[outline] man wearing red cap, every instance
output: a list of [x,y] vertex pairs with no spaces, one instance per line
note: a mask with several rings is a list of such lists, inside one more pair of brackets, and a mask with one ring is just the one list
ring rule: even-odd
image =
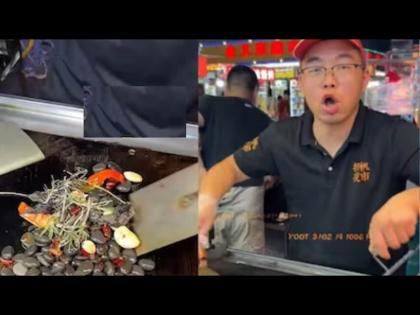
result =
[[[274,123],[252,141],[252,151],[246,146],[213,167],[201,182],[199,194],[199,229],[200,239],[203,243],[214,219],[214,210],[221,196],[233,185],[249,178],[267,175],[277,175],[282,179],[289,211],[294,214],[295,219],[290,222],[288,235],[290,259],[372,274],[380,274],[384,272],[371,255],[378,255],[391,265],[407,252],[407,243],[414,235],[420,207],[419,187],[404,190],[407,179],[419,185],[419,132],[416,127],[398,118],[373,111],[364,106],[360,100],[369,80],[365,65],[365,52],[360,39],[344,40],[301,40],[295,48],[295,55],[300,61],[299,85],[310,111],[299,117]],[[405,268],[400,268],[398,273],[403,273]]]

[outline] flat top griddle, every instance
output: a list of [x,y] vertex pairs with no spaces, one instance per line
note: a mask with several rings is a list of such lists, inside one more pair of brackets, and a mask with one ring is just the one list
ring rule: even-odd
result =
[[[50,135],[34,132],[28,132],[33,141],[39,146],[46,157],[45,160],[0,176],[0,191],[12,191],[22,193],[31,193],[37,190],[41,190],[45,184],[50,185],[51,177],[59,178],[64,175],[63,170],[73,171],[78,166],[89,168],[98,162],[107,161],[113,161],[125,168],[142,174],[143,178],[142,186],[148,185],[175,172],[195,163],[195,158],[157,152],[145,149],[134,149],[119,145],[101,143]],[[192,275],[197,274],[196,236],[153,252],[149,256],[155,257],[156,263],[156,274],[181,274]],[[0,249],[9,244],[19,249],[21,236],[27,223],[18,215],[17,207],[22,199],[14,197],[0,197]]]

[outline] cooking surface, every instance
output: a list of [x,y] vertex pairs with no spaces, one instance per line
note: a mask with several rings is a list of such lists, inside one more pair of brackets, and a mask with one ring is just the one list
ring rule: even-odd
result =
[[[24,193],[31,193],[37,190],[41,190],[45,184],[50,185],[51,175],[57,178],[62,178],[64,170],[73,171],[76,166],[91,168],[94,164],[104,161],[114,161],[125,169],[134,171],[141,174],[144,179],[140,187],[150,184],[196,162],[195,158],[167,154],[136,148],[134,153],[129,147],[105,144],[36,133],[27,132],[38,145],[46,157],[45,160],[7,174],[0,176],[0,191],[10,191]],[[195,237],[164,248],[148,256],[156,256],[156,274],[187,274],[196,273],[197,265]],[[0,248],[10,244],[16,248],[20,248],[20,237],[23,232],[24,220],[18,216],[17,207],[22,198],[8,197],[0,197]]]

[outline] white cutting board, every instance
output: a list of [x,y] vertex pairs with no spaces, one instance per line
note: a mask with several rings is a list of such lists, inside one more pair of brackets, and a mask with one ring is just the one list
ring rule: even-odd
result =
[[[150,185],[145,187],[130,195],[130,200],[135,210],[134,225],[134,231],[139,237],[142,243],[136,250],[138,255],[142,255],[152,251],[196,235],[198,228],[198,163],[195,164],[173,174]],[[183,199],[186,195],[188,199]]]

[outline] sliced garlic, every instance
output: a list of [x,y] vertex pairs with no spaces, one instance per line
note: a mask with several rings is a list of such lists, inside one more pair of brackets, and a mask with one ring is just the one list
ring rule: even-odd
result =
[[138,247],[140,244],[140,240],[135,233],[134,233],[124,226],[122,226],[114,230],[114,238],[118,245],[126,249],[132,249]]
[[82,249],[88,253],[90,255],[95,254],[96,250],[96,246],[93,242],[89,240],[85,240],[82,244]]
[[129,181],[135,183],[139,183],[143,181],[143,179],[141,175],[137,173],[131,171],[127,171],[125,172],[124,173],[124,177]]

